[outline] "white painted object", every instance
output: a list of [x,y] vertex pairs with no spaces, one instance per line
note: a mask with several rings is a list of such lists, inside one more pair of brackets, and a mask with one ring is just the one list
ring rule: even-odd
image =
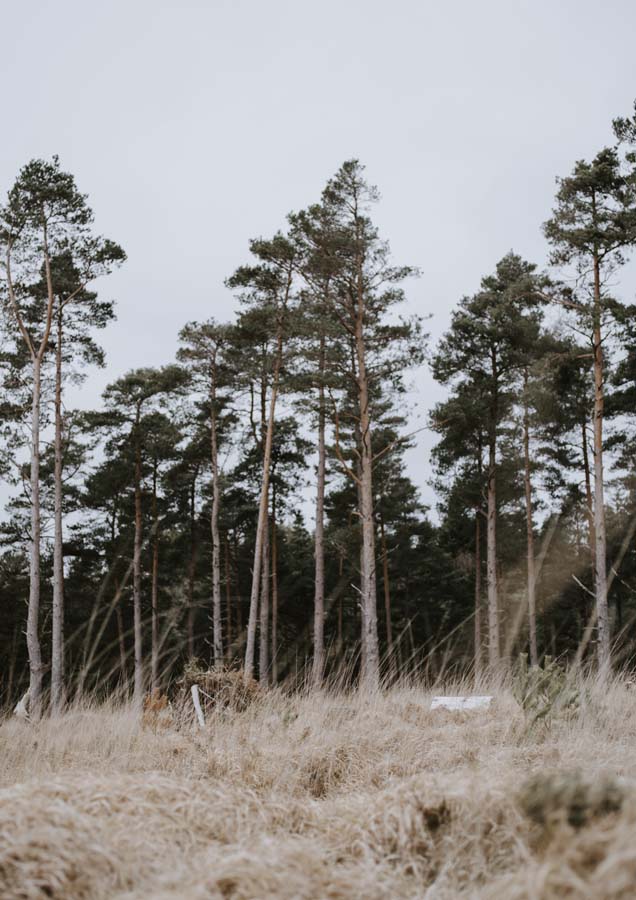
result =
[[28,689],[27,691],[19,701],[16,705],[14,709],[14,715],[19,718],[26,720],[30,719],[29,718],[29,713],[28,709],[29,705],[30,693]]
[[437,696],[432,699],[431,710],[437,709],[460,710],[487,709],[493,700],[493,696]]
[[199,725],[203,729],[205,726],[205,722],[203,712],[201,707],[199,693],[199,689],[196,684],[191,686],[191,691],[193,702]]

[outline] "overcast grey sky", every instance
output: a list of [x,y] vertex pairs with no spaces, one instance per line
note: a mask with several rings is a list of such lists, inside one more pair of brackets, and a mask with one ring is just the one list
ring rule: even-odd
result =
[[[566,175],[577,158],[589,157],[611,140],[611,118],[629,112],[636,93],[636,4],[631,0],[455,0],[383,0],[208,0],[204,2],[153,0],[24,0],[12,3],[2,2],[3,135],[0,144],[0,188],[3,194],[28,158],[56,153],[94,205],[99,230],[123,244],[129,258],[124,268],[101,285],[102,295],[117,298],[118,321],[102,337],[108,353],[108,369],[90,376],[79,402],[95,405],[106,382],[135,366],[164,364],[173,358],[178,330],[187,320],[230,316],[234,304],[222,281],[246,256],[248,237],[272,232],[283,224],[286,213],[317,199],[323,184],[346,158],[359,157],[383,196],[376,218],[398,261],[421,266],[424,277],[409,285],[409,310],[434,315],[429,328],[435,338],[446,328],[452,308],[510,248],[543,265],[547,251],[539,227],[550,211],[556,174]],[[421,372],[413,389],[414,428],[440,393],[427,372]],[[428,477],[429,434],[408,457],[411,474],[423,487]]]

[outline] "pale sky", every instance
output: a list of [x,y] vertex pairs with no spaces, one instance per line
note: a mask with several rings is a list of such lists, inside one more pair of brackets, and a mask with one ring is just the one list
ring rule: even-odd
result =
[[[456,300],[478,288],[479,281],[510,248],[543,266],[547,249],[539,227],[550,213],[557,175],[567,175],[576,159],[590,157],[612,140],[611,118],[629,113],[636,94],[636,4],[631,0],[446,0],[320,0],[210,0],[203,2],[152,0],[56,0],[1,3],[2,137],[0,144],[0,192],[4,193],[28,158],[58,154],[94,207],[98,230],[122,244],[129,257],[123,269],[101,284],[102,296],[116,298],[118,319],[102,336],[108,355],[107,370],[92,372],[77,403],[96,406],[104,385],[132,367],[163,364],[174,359],[177,332],[188,319],[230,318],[234,304],[222,281],[246,256],[248,239],[283,227],[286,213],[318,199],[322,186],[346,158],[358,157],[383,196],[375,218],[391,243],[396,261],[421,266],[423,278],[408,285],[408,310],[434,316],[428,327],[434,337],[443,333]],[[423,424],[426,411],[442,395],[425,369],[414,380],[412,428]],[[409,457],[409,471],[428,501],[430,435],[424,433]]]

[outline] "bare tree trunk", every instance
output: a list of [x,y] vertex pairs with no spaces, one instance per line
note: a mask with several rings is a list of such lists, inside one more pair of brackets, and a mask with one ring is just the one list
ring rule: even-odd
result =
[[491,438],[489,449],[488,485],[487,490],[487,579],[488,601],[488,646],[489,666],[493,669],[498,666],[500,657],[499,616],[498,603],[497,572],[496,529],[497,508],[496,493],[496,447],[494,442]]
[[222,635],[220,555],[221,555],[219,527],[220,492],[218,462],[216,400],[216,380],[214,376],[212,383],[211,396],[211,453],[212,487],[211,529],[212,539],[212,580],[213,644],[214,666],[220,668],[223,664],[223,639]]
[[[136,706],[141,707],[143,696],[143,670],[142,637],[141,582],[142,523],[141,482],[142,472],[140,438],[138,432],[135,436],[135,482],[134,486],[135,518],[133,562],[133,603],[134,625],[134,690],[133,699]],[[137,420],[137,432],[139,425],[139,414]]]
[[270,592],[270,551],[269,514],[263,538],[262,559],[262,575],[260,607],[259,652],[259,678],[260,684],[266,686],[269,681],[269,638]]
[[315,576],[312,682],[313,688],[319,688],[322,683],[325,665],[324,628],[324,606],[325,590],[324,567],[324,507],[326,464],[325,433],[325,396],[323,380],[325,363],[325,340],[323,335],[321,339],[320,354],[318,432],[318,452],[315,527]]
[[62,477],[63,460],[62,455],[62,345],[63,332],[62,306],[58,300],[57,319],[57,334],[55,360],[54,438],[54,537],[53,582],[52,635],[51,677],[51,709],[53,714],[58,714],[62,711],[65,700],[64,673],[64,589],[63,544]]
[[279,602],[278,593],[278,557],[277,534],[276,505],[276,492],[274,489],[272,500],[271,545],[271,583],[272,605],[271,651],[271,678],[272,684],[276,684],[278,680],[278,606]]
[[[122,612],[121,607],[121,601],[118,601],[115,608],[118,634],[118,640],[120,656],[120,665],[122,681],[122,684],[127,687],[128,682],[127,669],[127,664],[124,633]],[[119,591],[119,587],[117,587],[117,591]]]
[[32,718],[37,719],[42,715],[42,692],[43,670],[38,626],[39,622],[40,588],[40,555],[41,529],[39,473],[40,467],[39,433],[40,423],[41,369],[41,360],[37,355],[33,361],[33,387],[32,402],[30,486],[31,490],[31,539],[30,562],[30,581],[26,636],[30,673],[29,696],[29,710]]
[[369,400],[369,389],[366,369],[365,348],[362,326],[363,316],[363,301],[361,288],[359,288],[358,310],[356,333],[356,358],[357,362],[361,444],[360,449],[360,512],[362,535],[361,558],[361,594],[363,661],[362,683],[367,690],[375,690],[379,685],[379,650],[377,625],[375,535],[374,510],[372,476],[373,460]]
[[226,642],[228,650],[228,663],[230,660],[230,649],[232,645],[233,638],[232,615],[232,589],[229,540],[227,534],[224,541],[225,553],[225,590],[226,612]]
[[481,510],[477,507],[475,519],[475,560],[474,564],[475,568],[474,623],[474,659],[475,679],[480,680],[482,673],[482,583],[481,535]]
[[594,514],[595,536],[595,586],[598,639],[598,655],[599,667],[602,675],[607,675],[610,667],[610,639],[607,589],[606,544],[603,473],[603,427],[604,405],[604,368],[601,325],[601,302],[600,269],[598,255],[595,251],[594,258],[594,451]]
[[534,538],[530,452],[528,392],[528,371],[526,367],[523,374],[524,407],[523,426],[524,470],[524,478],[526,514],[527,550],[527,590],[530,660],[532,666],[538,666],[538,657],[536,623],[536,584]]
[[584,417],[581,423],[582,457],[583,457],[585,488],[586,492],[586,510],[588,522],[588,539],[592,563],[593,577],[595,577],[595,556],[596,550],[595,545],[596,539],[595,534],[594,507],[591,480],[591,470],[589,458],[587,431],[587,423]]
[[159,645],[158,626],[158,579],[159,557],[159,528],[157,504],[157,462],[155,458],[153,470],[153,495],[152,499],[153,533],[152,568],[151,603],[151,690],[154,692],[158,690],[158,649]]
[[42,693],[43,671],[39,633],[41,518],[39,485],[40,465],[40,415],[41,393],[41,364],[49,342],[55,298],[53,288],[48,243],[48,225],[44,223],[42,232],[44,265],[47,288],[47,306],[44,332],[38,348],[34,345],[23,320],[16,297],[11,271],[12,241],[8,242],[6,250],[6,276],[9,299],[19,329],[31,358],[33,367],[30,473],[31,505],[30,579],[26,639],[29,662],[29,712],[34,721],[41,717],[42,711]]
[[189,657],[193,658],[195,654],[195,637],[194,630],[195,622],[194,589],[196,554],[195,515],[196,474],[193,478],[190,489],[190,558],[188,567],[187,598],[187,619],[188,653]]
[[[246,680],[253,677],[255,656],[257,615],[259,594],[259,584],[262,571],[263,549],[268,516],[269,486],[276,403],[278,394],[280,370],[282,362],[283,336],[282,323],[279,321],[278,327],[276,360],[274,366],[268,418],[263,451],[263,467],[253,565],[244,671]],[[291,284],[290,280],[287,291],[288,296]]]
[[384,604],[385,610],[385,621],[387,641],[387,655],[391,677],[395,678],[395,663],[393,642],[391,600],[388,561],[388,554],[383,514],[380,512],[380,527],[383,573]]

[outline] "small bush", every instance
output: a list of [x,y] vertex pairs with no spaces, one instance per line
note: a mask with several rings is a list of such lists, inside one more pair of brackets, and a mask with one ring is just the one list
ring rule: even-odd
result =
[[550,657],[546,655],[543,667],[537,666],[528,666],[527,654],[521,654],[513,675],[512,691],[531,726],[541,721],[548,722],[558,714],[577,712],[580,708],[581,696],[578,686],[571,681],[563,667]]
[[189,709],[192,705],[190,694],[193,684],[199,687],[200,701],[205,714],[215,709],[225,709],[237,712],[243,712],[252,704],[262,697],[262,691],[258,683],[253,678],[246,679],[242,670],[228,667],[205,669],[197,659],[187,662],[181,677],[176,683],[176,694],[178,705]]

